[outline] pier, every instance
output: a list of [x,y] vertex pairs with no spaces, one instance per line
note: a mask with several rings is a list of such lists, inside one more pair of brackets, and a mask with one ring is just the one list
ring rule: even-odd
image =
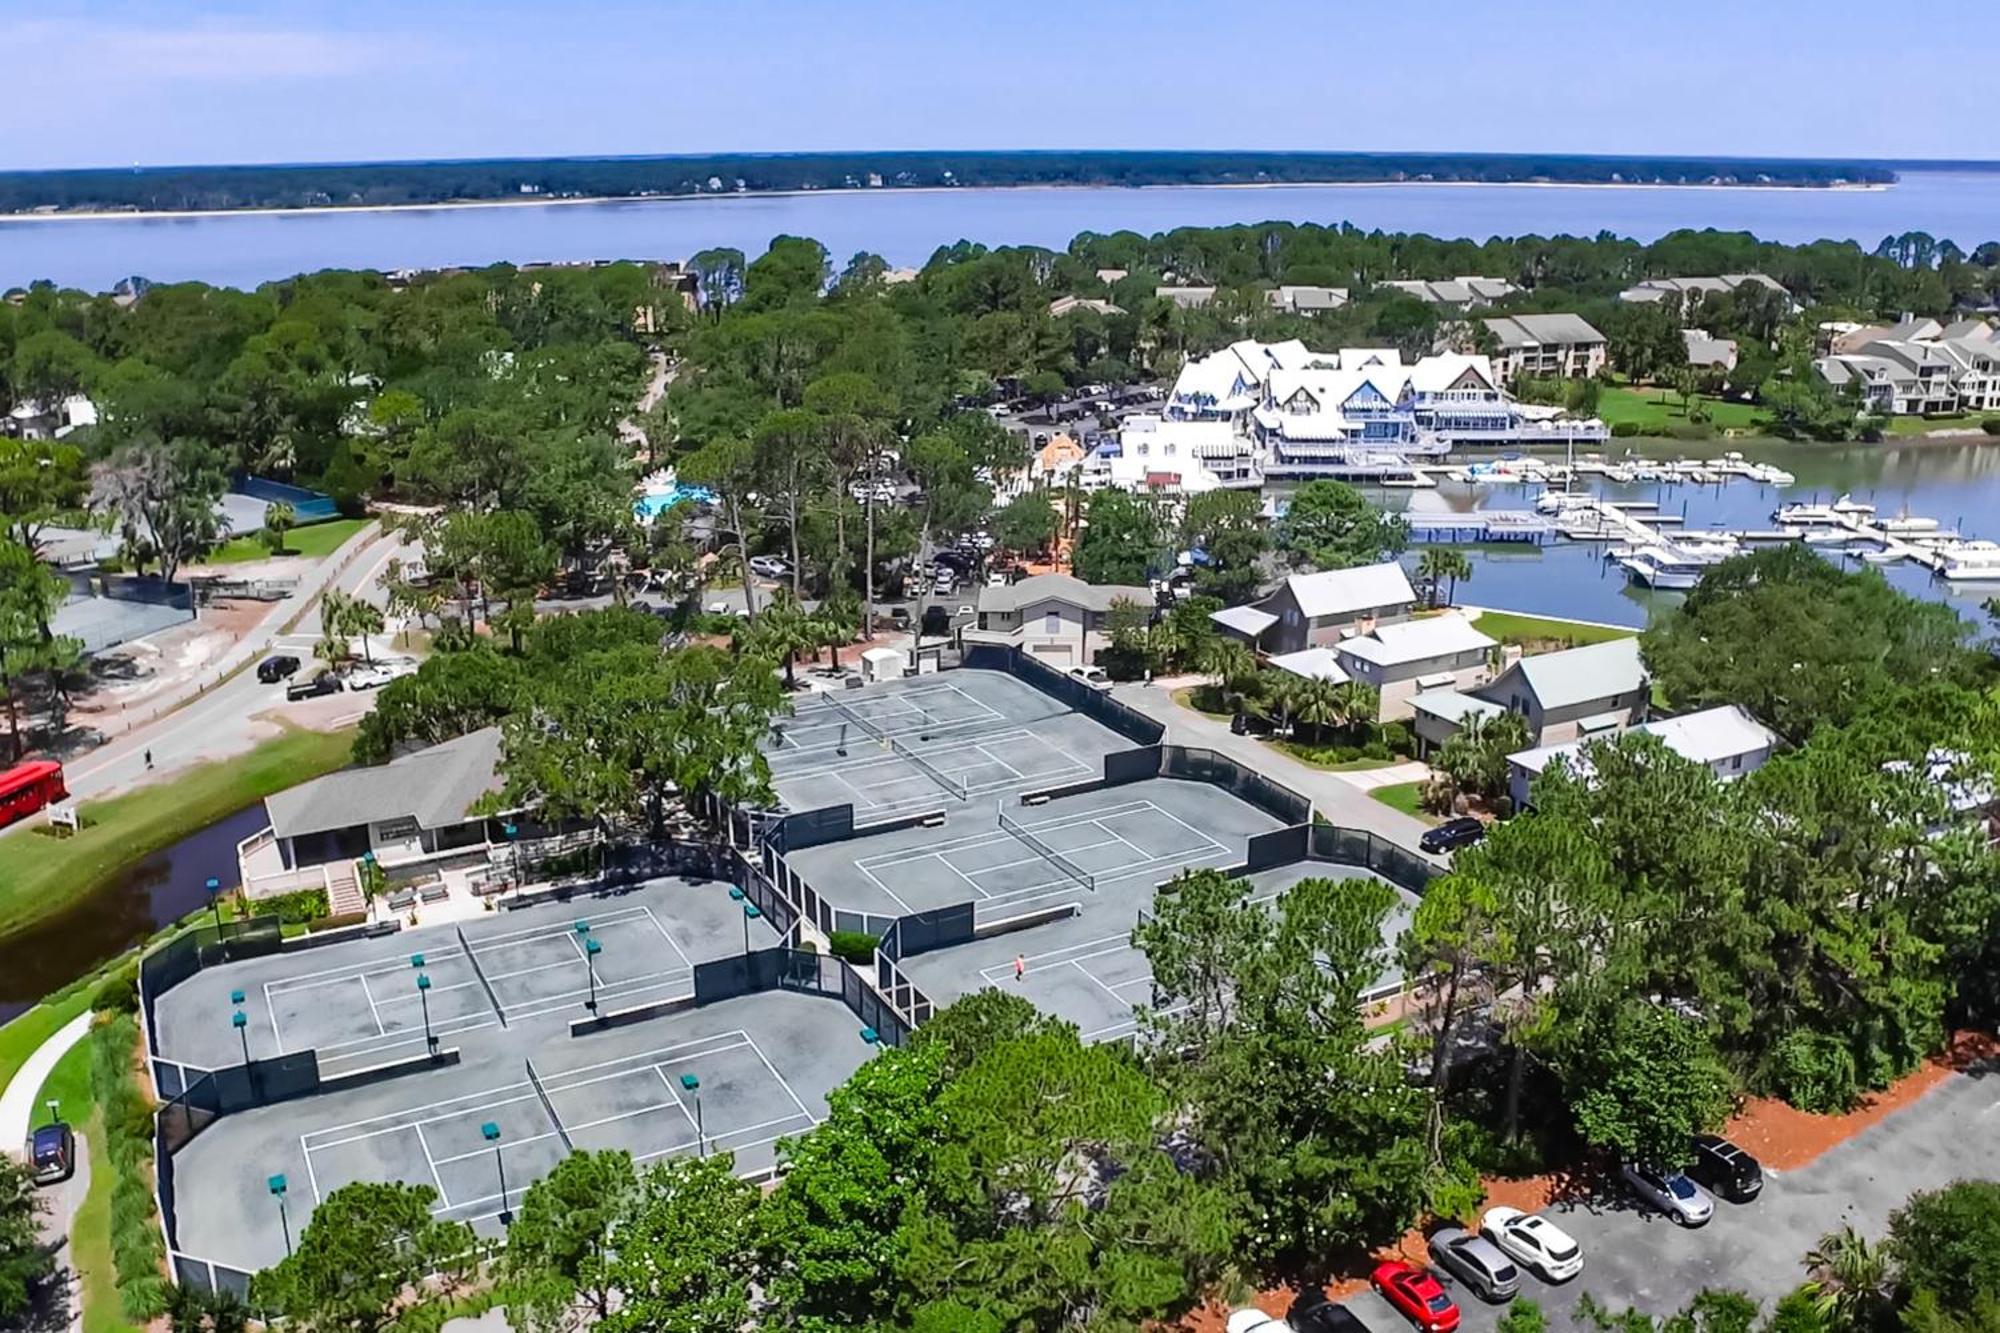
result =
[[1512,543],[1545,546],[1553,543],[1558,535],[1557,525],[1541,515],[1523,511],[1479,511],[1470,513],[1405,514],[1411,542],[1422,544]]

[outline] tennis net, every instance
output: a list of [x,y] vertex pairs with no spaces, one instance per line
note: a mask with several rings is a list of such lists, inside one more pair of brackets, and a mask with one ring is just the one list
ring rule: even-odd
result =
[[506,1015],[495,994],[472,947],[467,940],[461,927],[454,926],[465,955],[489,999],[495,1012],[505,1026]]
[[565,1126],[555,1111],[551,1100],[530,1059],[524,1059],[528,1078],[541,1101],[550,1120],[567,1151],[572,1153],[576,1152],[574,1144]]
[[961,799],[969,799],[969,788],[964,781],[946,774],[934,766],[911,747],[892,737],[889,742],[893,751],[908,761],[950,794]]
[[858,714],[836,699],[832,693],[825,693],[825,706],[865,734],[880,740],[884,734],[880,729],[862,719]]
[[1082,870],[1066,857],[1054,850],[1022,826],[1010,820],[1002,810],[998,816],[1000,827],[1025,844],[1044,858],[1088,889],[1095,891],[1096,887],[1094,876]]

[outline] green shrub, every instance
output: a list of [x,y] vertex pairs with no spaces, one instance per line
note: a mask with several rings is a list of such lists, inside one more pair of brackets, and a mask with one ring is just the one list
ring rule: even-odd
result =
[[338,929],[367,923],[368,913],[364,911],[318,917],[305,923],[308,933]]
[[253,907],[262,913],[276,912],[282,924],[302,924],[327,916],[329,909],[327,893],[323,888],[313,888],[279,895],[258,901]]
[[873,961],[878,940],[873,934],[857,931],[834,931],[829,937],[829,952],[835,957],[854,964],[867,964]]
[[1622,421],[1611,424],[1610,435],[1615,438],[1625,438],[1641,436],[1645,433],[1640,423],[1631,421]]
[[90,1007],[100,1013],[135,1014],[140,1006],[138,983],[138,970],[136,962],[115,971],[99,983],[92,995]]
[[1830,1035],[1798,1029],[1781,1039],[1772,1054],[1772,1082],[1780,1097],[1799,1109],[1817,1113],[1837,1113],[1847,1111],[1856,1101],[1860,1091],[1853,1053],[1846,1043]]
[[1405,757],[1413,756],[1416,748],[1416,738],[1411,724],[1401,719],[1382,724],[1380,730],[1382,743],[1391,755]]
[[153,1186],[153,1110],[137,1079],[134,1062],[139,1039],[137,1021],[129,1014],[120,1014],[96,1025],[91,1034],[90,1077],[93,1095],[99,1107],[105,1150],[116,1172],[111,1191],[111,1248],[123,1312],[127,1319],[144,1322],[165,1313],[170,1292],[161,1271],[165,1256],[164,1239],[157,1223]]
[[1666,434],[1675,440],[1692,441],[1705,440],[1713,437],[1713,428],[1706,422],[1685,421],[1671,423],[1667,426]]
[[2000,436],[2000,417],[1986,417],[1982,423],[1982,430],[1989,435]]

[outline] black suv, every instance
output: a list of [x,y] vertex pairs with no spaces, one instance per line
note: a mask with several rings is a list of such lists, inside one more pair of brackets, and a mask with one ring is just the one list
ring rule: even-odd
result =
[[256,670],[257,679],[262,683],[271,684],[290,677],[297,672],[301,664],[299,657],[287,655],[275,655],[260,662]]
[[287,701],[297,701],[309,699],[341,691],[342,685],[340,679],[330,671],[322,671],[310,679],[293,683],[286,688]]
[[29,1155],[34,1182],[39,1185],[49,1185],[68,1179],[75,1170],[75,1142],[72,1130],[66,1123],[54,1122],[34,1129],[29,1146]]
[[1485,835],[1485,825],[1476,818],[1465,816],[1452,819],[1425,832],[1420,839],[1420,847],[1424,852],[1433,854],[1453,851],[1480,841]]
[[1736,1203],[1746,1203],[1757,1197],[1763,1184],[1762,1165],[1744,1149],[1717,1135],[1703,1134],[1695,1137],[1693,1144],[1693,1160],[1686,1173],[1716,1193]]

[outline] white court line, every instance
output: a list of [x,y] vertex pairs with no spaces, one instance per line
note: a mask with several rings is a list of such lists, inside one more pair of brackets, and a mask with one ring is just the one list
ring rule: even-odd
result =
[[365,975],[359,979],[372,1016],[378,1028],[378,1036],[388,1036],[388,1030],[383,1022]]
[[819,1122],[798,1097],[789,1082],[778,1071],[754,1040],[746,1031],[743,1036],[765,1067],[784,1089],[802,1114],[815,1125]]
[[440,1200],[445,1208],[452,1207],[449,1193],[443,1183],[437,1160],[430,1151],[427,1139],[423,1132],[421,1125],[413,1126],[416,1132],[420,1145],[434,1180]]
[[[739,1135],[781,1124],[785,1125],[805,1118],[808,1129],[817,1123],[809,1115],[793,1114],[728,1131],[712,1134],[703,1133],[698,1138],[635,1156],[633,1161],[640,1162],[689,1150],[704,1140],[712,1147],[720,1148],[725,1140],[733,1140]],[[786,1135],[783,1131],[754,1140],[732,1143],[727,1150],[733,1152],[771,1142]]]
[[1154,809],[1160,814],[1185,828],[1203,843],[1216,847],[1223,847],[1221,843],[1202,830],[1197,828],[1170,811],[1155,805]]
[[285,1048],[272,997],[272,982],[266,981],[263,986],[267,1009],[270,1018],[277,1050],[280,1055],[285,1054]]
[[[1057,963],[1103,956],[1129,947],[1129,934],[1111,936],[1026,956],[1024,960],[1032,971],[1035,964],[1052,960]],[[1012,971],[1013,963],[1007,962],[982,969],[981,976],[987,980],[999,980]],[[1058,955],[1071,955],[1059,959]]]
[[[301,1134],[302,1140],[392,1120],[407,1123],[406,1117],[413,1111],[436,1110],[463,1105],[478,1107],[485,1104],[485,1098],[494,1093],[510,1092],[518,1088],[532,1090],[531,1085],[523,1081],[439,1101],[429,1102],[419,1107],[407,1107],[394,1111],[334,1124]],[[511,1104],[524,1098],[509,1097],[493,1105]]]
[[661,936],[681,959],[683,963],[691,970],[694,965],[693,961],[685,952],[671,933],[662,925],[649,906],[641,905],[641,910]]
[[[692,978],[692,969],[671,969],[658,973],[646,974],[610,983],[600,982],[596,988],[597,998],[626,997],[688,984]],[[578,996],[587,996],[591,989],[587,986],[540,997],[507,1007],[510,1015],[519,1018],[537,1017],[565,1007]]]
[[662,1057],[694,1047],[706,1047],[715,1041],[728,1041],[729,1045],[720,1049],[734,1049],[742,1043],[734,1039],[748,1040],[748,1032],[738,1029],[693,1039],[648,1051],[609,1059],[557,1073],[558,1080],[568,1074],[586,1073],[618,1065],[629,1065],[636,1069],[644,1069],[658,1064],[676,1062]]
[[[498,1152],[560,1137],[551,1129],[542,1133],[521,1137],[508,1139],[498,1145]],[[497,1150],[493,1145],[483,1145],[465,1152],[435,1159],[436,1165],[444,1165],[489,1155]],[[520,1192],[511,1189],[509,1194]]]
[[[360,975],[385,975],[389,973],[414,971],[405,960],[350,964],[314,972],[281,976],[265,983],[266,987],[281,993],[292,990],[313,988],[313,984],[333,984],[322,980],[330,978],[337,981]],[[454,946],[438,951],[422,950],[426,957],[426,968],[433,966],[435,960],[445,960],[463,956],[463,950]]]
[[[406,1036],[386,1034],[328,1043],[317,1043],[312,1049],[323,1052],[343,1050],[350,1047],[362,1047],[362,1054],[391,1049],[397,1046],[422,1042],[424,1038],[420,1028],[414,1036]],[[472,1014],[433,1019],[431,1026],[433,1034],[440,1037],[459,1034],[497,1025],[497,1019],[489,1012],[484,1014]],[[333,1057],[343,1059],[349,1056]]]
[[302,1153],[305,1163],[309,1180],[314,1196],[315,1206],[323,1197],[317,1183],[316,1173],[312,1165],[311,1154],[311,1149],[306,1147],[304,1142],[306,1135],[300,1135]]

